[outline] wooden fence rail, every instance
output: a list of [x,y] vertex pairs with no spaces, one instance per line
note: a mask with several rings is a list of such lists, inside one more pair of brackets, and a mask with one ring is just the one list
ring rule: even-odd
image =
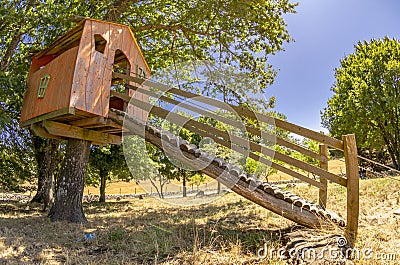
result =
[[[248,134],[259,137],[318,160],[320,166],[315,166],[274,150],[260,143],[234,135],[209,125],[162,108],[111,90],[111,95],[142,109],[154,115],[179,125],[203,137],[210,137],[217,143],[303,181],[318,188],[319,192],[318,202],[322,207],[327,207],[328,187],[328,181],[347,187],[347,220],[346,235],[350,244],[354,244],[356,238],[358,225],[359,201],[358,165],[356,144],[354,135],[346,135],[340,140],[311,130],[246,108],[225,103],[218,100],[202,96],[163,84],[119,73],[113,73],[113,77],[136,83],[138,86],[126,85],[127,88],[185,109],[203,115],[239,129],[245,129]],[[265,130],[222,116],[210,110],[219,108],[245,118],[268,124],[287,131],[316,141],[320,144],[318,153],[290,142]],[[339,176],[328,171],[328,146],[344,151],[346,167],[346,177]],[[319,181],[308,177],[298,172],[298,170],[308,172],[319,177]],[[273,159],[283,162],[290,167],[276,163]],[[198,104],[192,104],[192,102],[197,100]],[[207,110],[203,104],[210,106]],[[293,171],[293,167],[299,169]],[[189,103],[184,101],[190,99]]]
[[163,84],[151,81],[150,80],[118,73],[113,73],[113,77],[120,78],[150,87],[158,89],[163,92],[166,92],[185,97],[189,99],[193,99],[200,102],[208,104],[215,107],[230,111],[234,110],[238,114],[251,119],[255,119],[288,131],[304,137],[308,138],[335,148],[336,149],[343,151],[343,141],[337,139],[311,130],[298,125],[269,116],[261,113],[257,113],[249,109],[222,102],[215,99],[202,96]]

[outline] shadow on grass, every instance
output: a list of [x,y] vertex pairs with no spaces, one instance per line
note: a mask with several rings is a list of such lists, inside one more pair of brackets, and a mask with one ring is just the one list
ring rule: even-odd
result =
[[[0,263],[13,264],[37,264],[53,262],[76,264],[77,263],[92,264],[143,264],[168,263],[179,259],[183,259],[182,263],[196,263],[194,255],[198,253],[213,253],[221,251],[225,253],[234,252],[245,257],[256,258],[257,250],[267,242],[272,245],[280,246],[283,234],[298,228],[279,223],[269,224],[268,214],[258,215],[256,211],[249,210],[250,203],[241,200],[220,205],[211,204],[189,207],[184,207],[159,204],[151,207],[152,202],[124,201],[100,203],[84,203],[85,213],[89,220],[88,224],[70,224],[61,222],[51,223],[44,213],[40,212],[40,206],[29,205],[16,203],[0,203]],[[91,240],[85,240],[85,233],[90,233],[96,235]]]

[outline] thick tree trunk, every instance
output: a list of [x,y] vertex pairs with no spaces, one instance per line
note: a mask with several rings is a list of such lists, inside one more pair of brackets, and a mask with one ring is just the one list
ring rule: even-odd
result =
[[34,146],[36,159],[38,166],[38,185],[37,192],[31,202],[45,203],[43,210],[46,211],[51,205],[53,201],[53,196],[55,187],[54,182],[55,173],[58,165],[60,163],[59,148],[59,140],[49,139],[45,140],[35,136],[34,141]]
[[100,173],[101,182],[100,185],[100,194],[99,201],[100,203],[104,203],[105,201],[105,195],[106,183],[106,179],[107,175],[108,175],[106,171],[101,170]]
[[74,139],[69,139],[63,164],[60,179],[58,186],[54,203],[49,214],[51,221],[65,221],[79,223],[87,222],[83,212],[82,201],[84,188],[84,184],[90,151],[90,146],[91,142],[89,141]]
[[55,174],[57,167],[60,162],[59,149],[59,140],[49,139],[48,142],[48,147],[47,147],[43,163],[44,171],[44,177],[45,181],[44,186],[44,195],[43,200],[44,206],[43,210],[45,211],[49,209],[52,205],[54,201],[55,181]]

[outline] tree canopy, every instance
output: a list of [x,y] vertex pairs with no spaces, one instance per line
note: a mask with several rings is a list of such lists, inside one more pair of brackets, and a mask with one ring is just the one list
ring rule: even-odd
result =
[[333,136],[337,137],[350,133],[356,133],[358,147],[362,149],[382,153],[387,152],[396,168],[400,169],[400,125],[399,120],[400,116],[400,40],[386,38],[360,42],[355,47],[355,52],[342,59],[339,67],[335,72],[336,81],[332,88],[334,95],[329,99],[327,107],[323,110],[322,117],[323,126],[328,129]]
[[[1,183],[2,187],[14,182],[13,187],[34,176],[35,166],[35,147],[32,143],[32,136],[25,130],[21,130],[17,127],[24,92],[26,88],[26,79],[30,63],[30,57],[50,44],[61,35],[74,26],[73,17],[80,16],[107,20],[129,25],[134,33],[149,65],[153,71],[175,63],[196,59],[218,61],[234,66],[258,79],[263,85],[258,87],[263,90],[274,81],[275,72],[268,63],[268,56],[281,50],[284,43],[290,41],[283,15],[287,13],[294,13],[296,4],[291,3],[287,0],[257,0],[245,1],[233,0],[215,1],[211,0],[193,1],[146,1],[142,0],[86,1],[16,1],[6,0],[0,8],[0,107],[1,151],[3,155],[2,172],[7,172],[8,180]],[[12,145],[3,141],[9,133],[15,135]],[[26,153],[30,158],[20,160],[16,155]],[[21,170],[8,170],[17,164]],[[244,97],[252,93],[241,93]],[[255,93],[264,91],[250,91]],[[24,177],[20,176],[23,171]]]

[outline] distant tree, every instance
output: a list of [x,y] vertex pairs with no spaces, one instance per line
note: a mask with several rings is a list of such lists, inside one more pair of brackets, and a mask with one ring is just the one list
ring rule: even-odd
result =
[[350,133],[355,133],[358,148],[372,151],[387,152],[390,156],[395,168],[400,169],[400,44],[399,40],[386,37],[382,39],[359,42],[355,47],[355,52],[342,59],[340,67],[335,70],[336,81],[332,88],[334,95],[328,102],[328,106],[322,111],[322,125],[328,129],[333,136],[338,137]]
[[106,146],[92,146],[91,148],[89,162],[89,170],[88,175],[86,179],[86,183],[101,187],[100,188],[100,193],[99,202],[105,203],[105,191],[108,180],[109,182],[112,178],[117,179],[117,178],[126,180],[130,180],[130,175],[124,157],[123,151],[121,145],[108,145]]
[[165,185],[169,184],[175,177],[176,165],[172,164],[167,155],[161,150],[150,144],[146,144],[149,156],[154,164],[155,169],[154,174],[148,175],[146,179],[150,181],[152,185],[156,190],[160,198],[164,198],[164,189]]
[[[168,156],[163,151],[156,148],[151,148],[149,154],[151,159],[158,164],[158,173],[164,178],[170,181],[175,180],[182,182],[182,191],[183,197],[187,197],[187,183],[196,178],[198,180],[203,178],[202,173],[198,172],[190,165],[186,165]],[[189,142],[198,146],[201,139],[201,137],[193,132],[169,122],[155,117],[154,117],[149,121],[155,126],[161,128],[172,133]],[[178,114],[188,118],[193,118],[188,114],[183,112],[177,111]]]

